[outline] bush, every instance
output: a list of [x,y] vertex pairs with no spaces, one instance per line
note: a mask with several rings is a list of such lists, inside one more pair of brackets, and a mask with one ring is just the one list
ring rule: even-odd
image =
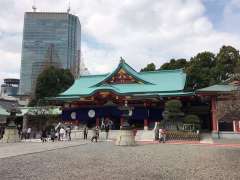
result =
[[165,103],[165,111],[163,113],[163,122],[164,126],[167,125],[173,128],[170,129],[179,129],[178,125],[182,120],[182,118],[181,117],[185,114],[181,111],[182,105],[182,104],[180,100],[170,100]]
[[169,112],[173,112],[177,113],[181,112],[182,104],[180,100],[170,100],[166,102],[165,105],[165,110]]
[[198,116],[196,115],[187,115],[184,119],[184,123],[189,124],[200,124],[200,120]]
[[200,127],[200,120],[198,116],[196,115],[187,115],[184,119],[184,123],[189,124],[193,124],[195,128],[195,130],[198,129],[199,131]]

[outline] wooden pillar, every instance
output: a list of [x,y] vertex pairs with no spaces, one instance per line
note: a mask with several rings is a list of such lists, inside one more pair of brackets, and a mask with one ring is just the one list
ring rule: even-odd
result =
[[99,119],[100,118],[96,117],[96,126],[100,127],[99,126]]
[[218,123],[216,115],[216,110],[217,112],[216,105],[216,98],[217,97],[213,96],[211,98],[211,106],[212,120],[212,131],[214,132],[218,132]]
[[148,130],[148,119],[144,119],[144,130]]

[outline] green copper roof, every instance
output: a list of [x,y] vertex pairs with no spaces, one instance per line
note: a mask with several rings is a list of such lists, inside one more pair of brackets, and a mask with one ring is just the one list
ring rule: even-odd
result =
[[237,90],[238,86],[230,85],[214,85],[212,86],[207,87],[205,88],[199,89],[198,88],[197,93],[209,93],[224,92],[230,92],[236,90]]
[[[181,92],[184,88],[186,79],[186,75],[182,69],[172,70],[163,70],[148,72],[137,72],[123,60],[121,60],[118,66],[112,73],[100,75],[96,75],[80,76],[68,90],[59,95],[60,97],[73,96],[79,97],[84,96],[90,96],[97,92],[102,91],[110,91],[120,95],[139,94],[148,93],[152,93]],[[141,82],[142,83],[122,84],[110,84],[105,82],[112,77],[117,73],[120,68],[123,68],[127,74],[131,75],[132,77]]]
[[22,107],[20,108],[21,114],[17,114],[17,116],[23,116],[27,114],[30,115],[35,115],[39,112],[43,113],[47,115],[60,115],[62,112],[59,106],[50,106],[46,107]]
[[126,61],[121,58],[120,62],[118,66],[113,72],[109,74],[101,81],[94,86],[97,86],[103,84],[108,80],[110,79],[121,69],[126,70],[124,71],[128,72],[128,74],[132,76],[139,81],[144,83],[147,84],[151,84],[151,83],[143,79],[145,78],[138,75],[138,72],[137,72],[130,66],[126,63],[124,62]]

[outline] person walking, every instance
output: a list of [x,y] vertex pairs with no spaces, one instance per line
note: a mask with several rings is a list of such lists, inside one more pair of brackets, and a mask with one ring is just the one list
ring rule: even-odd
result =
[[44,130],[43,128],[42,133],[41,139],[43,143],[46,142],[47,142],[47,133],[45,129]]
[[97,125],[96,128],[93,129],[93,135],[91,139],[91,141],[92,143],[94,139],[96,143],[97,142],[99,135],[99,130]]
[[27,139],[30,139],[31,137],[31,130],[30,126],[27,130]]
[[67,136],[69,141],[71,141],[71,127],[69,125],[66,129],[66,136]]
[[55,133],[54,129],[51,129],[50,135],[52,143],[53,142],[55,141]]
[[107,141],[108,139],[109,133],[110,127],[111,126],[107,123],[105,126],[106,138]]
[[84,132],[84,140],[87,140],[88,130],[87,126],[85,126],[84,129],[83,134]]
[[65,133],[65,129],[62,127],[61,127],[59,132],[60,136],[60,141],[64,141],[63,140]]
[[99,133],[100,129],[99,126],[96,126],[96,133],[98,140],[99,138]]

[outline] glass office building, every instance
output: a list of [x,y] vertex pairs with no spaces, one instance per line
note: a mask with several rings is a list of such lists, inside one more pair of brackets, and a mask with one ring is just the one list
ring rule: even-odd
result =
[[20,88],[19,95],[33,95],[35,90],[36,81],[38,76],[47,66],[52,65],[56,67],[61,68],[70,69],[72,73],[75,77],[78,77],[80,69],[80,64],[81,34],[81,27],[80,22],[77,16],[72,15],[68,13],[61,13],[39,12],[26,12],[24,19],[23,41],[22,48],[21,68],[20,81]]

